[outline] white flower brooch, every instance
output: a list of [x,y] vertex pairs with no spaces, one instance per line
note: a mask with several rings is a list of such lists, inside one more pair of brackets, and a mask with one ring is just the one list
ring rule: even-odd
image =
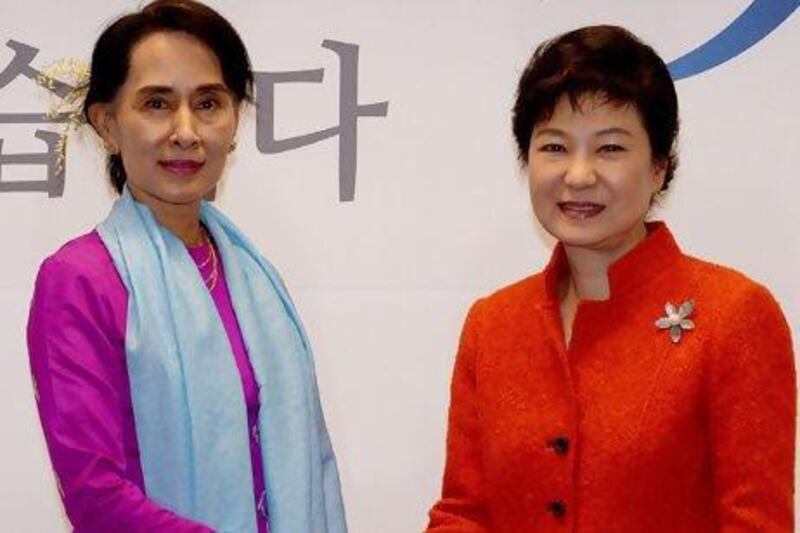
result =
[[681,304],[679,308],[670,302],[665,305],[666,316],[658,318],[655,322],[655,326],[660,329],[669,329],[670,338],[673,343],[678,343],[681,339],[683,330],[692,330],[695,326],[692,320],[688,318],[692,313],[694,309],[694,301],[690,299]]

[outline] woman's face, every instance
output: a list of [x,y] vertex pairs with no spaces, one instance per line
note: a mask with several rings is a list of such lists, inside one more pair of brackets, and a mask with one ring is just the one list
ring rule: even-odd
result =
[[175,206],[195,204],[214,188],[220,178],[235,135],[238,121],[238,103],[225,85],[219,62],[215,54],[199,40],[187,34],[178,32],[158,32],[144,38],[133,47],[127,78],[111,104],[99,104],[92,121],[111,149],[120,153],[127,176],[127,183],[135,198],[158,211]]
[[533,130],[528,160],[531,199],[535,215],[547,231],[566,245],[620,254],[632,247],[646,234],[644,220],[653,195],[660,190],[665,174],[664,166],[653,161],[649,139],[637,109],[632,105],[608,104],[600,95],[589,95],[581,99],[577,109],[573,109],[568,98],[564,97],[558,102],[550,119],[536,125]]

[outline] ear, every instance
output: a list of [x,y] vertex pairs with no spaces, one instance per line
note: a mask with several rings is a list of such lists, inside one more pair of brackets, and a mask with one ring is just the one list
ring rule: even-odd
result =
[[89,106],[88,113],[89,122],[101,138],[107,150],[113,154],[119,152],[119,144],[114,131],[114,118],[109,103],[95,103]]
[[654,193],[658,193],[662,188],[665,181],[668,165],[668,159],[659,159],[653,161],[652,165],[653,173],[652,177],[653,181]]
[[234,109],[234,116],[235,120],[234,125],[234,139],[238,133],[238,129],[240,121],[240,117],[242,108],[242,102],[236,102]]

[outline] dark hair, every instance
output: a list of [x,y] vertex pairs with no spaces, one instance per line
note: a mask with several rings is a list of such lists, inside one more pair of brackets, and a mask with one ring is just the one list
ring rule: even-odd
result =
[[520,161],[527,165],[532,132],[536,125],[550,118],[559,100],[566,95],[574,109],[578,108],[582,97],[592,93],[602,95],[609,102],[634,105],[641,117],[650,142],[653,159],[664,163],[666,172],[662,191],[667,189],[677,167],[676,141],[679,129],[677,96],[672,79],[665,64],[655,51],[626,29],[616,26],[601,25],[577,29],[540,44],[535,51],[519,81],[513,112],[512,124]]
[[[88,122],[90,106],[95,103],[107,103],[112,101],[127,78],[133,48],[146,37],[156,32],[167,31],[185,32],[199,40],[213,52],[219,61],[225,84],[239,102],[252,101],[253,75],[248,54],[239,35],[229,22],[212,8],[193,0],[154,0],[138,11],[121,17],[105,29],[96,42],[92,56],[90,77],[87,95],[83,105],[83,113]],[[108,156],[107,167],[112,184],[120,194],[127,179],[121,156],[116,153]]]

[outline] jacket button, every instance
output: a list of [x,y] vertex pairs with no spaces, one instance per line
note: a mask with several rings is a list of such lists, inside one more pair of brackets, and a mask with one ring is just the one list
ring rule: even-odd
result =
[[569,449],[569,439],[565,437],[561,436],[550,441],[548,444],[556,453],[560,455],[564,455],[568,453]]
[[566,506],[564,502],[560,500],[555,500],[548,503],[547,509],[554,517],[558,518],[562,518],[566,513]]

